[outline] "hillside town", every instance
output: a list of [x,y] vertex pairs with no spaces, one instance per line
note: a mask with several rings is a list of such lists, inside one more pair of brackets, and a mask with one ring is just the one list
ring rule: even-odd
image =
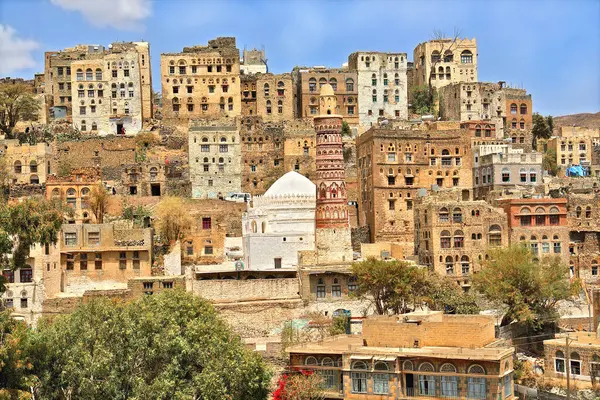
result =
[[[270,369],[265,397],[218,397],[214,398],[334,399],[433,398],[506,399],[531,397],[547,399],[596,398],[600,393],[600,114],[581,124],[535,113],[535,97],[524,88],[506,83],[519,81],[519,76],[506,76],[504,81],[487,82],[479,80],[478,51],[487,44],[474,38],[446,36],[415,43],[414,48],[351,52],[340,66],[298,66],[284,73],[269,73],[266,48],[240,49],[236,37],[221,37],[160,54],[160,70],[151,70],[151,42],[88,43],[44,51],[44,69],[30,79],[6,77],[0,80],[0,171],[3,185],[0,238],[3,283],[0,309],[38,334],[89,309],[94,304],[161,304],[171,291],[207,301],[245,348]],[[22,398],[133,398],[83,395],[83,382],[72,397],[54,393]],[[142,395],[134,398],[212,398],[197,394],[190,397]],[[302,385],[306,397],[292,397],[290,386]]]

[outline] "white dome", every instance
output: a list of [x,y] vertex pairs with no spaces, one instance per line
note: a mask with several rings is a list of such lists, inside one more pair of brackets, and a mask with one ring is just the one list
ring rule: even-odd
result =
[[294,171],[290,171],[281,177],[268,189],[264,195],[265,197],[286,196],[300,195],[305,196],[316,196],[316,186],[306,177]]

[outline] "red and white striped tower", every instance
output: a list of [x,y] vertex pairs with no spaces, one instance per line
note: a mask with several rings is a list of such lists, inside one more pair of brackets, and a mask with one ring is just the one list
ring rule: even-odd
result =
[[349,222],[342,139],[342,116],[336,113],[337,109],[337,103],[335,94],[331,85],[326,84],[321,87],[319,99],[320,114],[314,118],[314,125],[316,133],[316,187],[317,191],[316,210],[316,224],[315,241],[318,264],[327,264],[352,262],[351,231]]

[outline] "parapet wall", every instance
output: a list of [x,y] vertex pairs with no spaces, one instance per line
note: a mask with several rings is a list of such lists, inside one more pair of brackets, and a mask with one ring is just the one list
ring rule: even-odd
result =
[[285,299],[294,299],[299,298],[299,284],[297,279],[289,278],[284,279],[264,279],[242,280],[197,280],[193,281],[193,293],[206,299],[213,301],[217,301],[234,302],[239,301]]

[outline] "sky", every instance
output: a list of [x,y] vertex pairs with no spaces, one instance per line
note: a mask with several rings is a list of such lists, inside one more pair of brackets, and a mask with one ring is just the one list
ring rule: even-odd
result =
[[457,30],[465,37],[478,39],[478,80],[485,82],[505,81],[510,85],[524,88],[532,95],[534,110],[547,116],[600,111],[600,0],[477,0],[473,1],[385,0],[261,0],[0,0],[0,76],[31,78],[44,67],[44,52],[58,50],[78,44],[107,44],[117,41],[150,41],[154,89],[160,91],[160,53],[180,52],[184,46],[202,45],[219,36],[236,36],[238,49],[265,48],[270,72],[289,72],[296,65],[306,66],[319,65],[339,67],[354,50],[406,52],[410,61],[416,44],[432,39],[435,29],[451,36]]

